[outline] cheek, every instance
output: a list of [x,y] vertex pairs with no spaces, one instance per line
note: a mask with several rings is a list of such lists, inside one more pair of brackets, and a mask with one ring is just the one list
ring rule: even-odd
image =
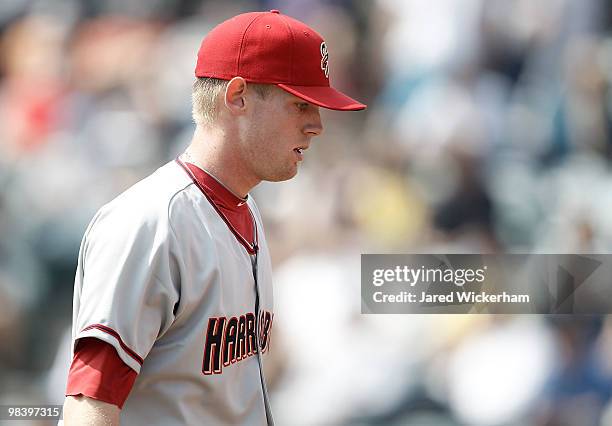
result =
[[275,159],[279,157],[279,140],[283,139],[273,124],[269,123],[259,123],[251,128],[244,142],[249,156],[259,167],[272,163]]
[[301,132],[301,124],[302,120],[294,114],[290,114],[286,112],[283,114],[278,114],[275,125],[275,133],[283,139],[278,142],[282,143],[286,146],[295,142],[296,137],[299,137]]
[[295,123],[282,117],[277,115],[269,120],[265,126],[265,127],[259,129],[258,140],[258,144],[262,150],[269,152],[276,152],[288,149],[287,148],[295,138],[296,128]]
[[298,118],[294,112],[290,111],[284,108],[262,108],[257,111],[247,136],[244,140],[250,152],[251,157],[263,160],[270,165],[274,160],[281,161],[286,160],[286,157],[292,155],[289,148],[298,139],[301,131]]

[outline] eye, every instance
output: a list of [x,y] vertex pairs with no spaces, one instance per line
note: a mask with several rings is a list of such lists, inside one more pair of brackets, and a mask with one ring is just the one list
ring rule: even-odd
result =
[[308,109],[309,105],[308,103],[304,102],[297,102],[296,105],[300,111],[306,111]]

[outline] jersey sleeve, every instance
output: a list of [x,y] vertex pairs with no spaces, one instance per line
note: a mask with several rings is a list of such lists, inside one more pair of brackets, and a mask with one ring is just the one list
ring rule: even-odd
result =
[[118,408],[122,408],[132,388],[137,375],[135,371],[122,361],[114,347],[103,341],[95,338],[83,338],[78,342],[68,376],[66,391],[66,396],[75,396],[82,395],[94,399],[116,405]]
[[167,213],[160,209],[159,213],[144,206],[118,207],[111,205],[100,210],[86,232],[81,245],[75,287],[73,310],[73,350],[80,339],[87,337],[97,338],[113,346],[122,360],[138,374],[144,359],[157,339],[166,332],[173,322],[175,307],[179,303],[180,285],[177,246],[173,232],[167,220]]

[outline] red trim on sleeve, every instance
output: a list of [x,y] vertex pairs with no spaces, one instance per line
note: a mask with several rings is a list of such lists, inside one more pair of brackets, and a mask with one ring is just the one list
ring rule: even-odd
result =
[[69,372],[66,391],[66,396],[74,396],[81,395],[115,405],[121,409],[133,386],[137,373],[121,360],[115,348],[110,344],[96,338],[83,338],[79,340]]
[[82,331],[83,332],[93,329],[97,329],[106,333],[116,338],[122,348],[127,354],[135,360],[141,365],[143,364],[144,360],[134,351],[125,344],[118,333],[113,329],[107,326],[100,324],[93,324],[84,328]]

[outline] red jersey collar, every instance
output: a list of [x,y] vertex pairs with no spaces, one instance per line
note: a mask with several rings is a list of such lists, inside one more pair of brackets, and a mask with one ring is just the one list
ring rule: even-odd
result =
[[248,196],[244,199],[237,196],[233,193],[213,176],[204,170],[193,164],[177,159],[176,161],[183,167],[203,193],[227,225],[238,240],[247,250],[250,254],[254,254],[258,251],[255,221],[247,203]]
[[247,199],[248,201],[248,195],[244,199],[237,196],[211,174],[208,172],[189,162],[184,162],[196,179],[204,188],[207,194],[212,198],[216,205],[236,211],[241,211],[248,210]]

